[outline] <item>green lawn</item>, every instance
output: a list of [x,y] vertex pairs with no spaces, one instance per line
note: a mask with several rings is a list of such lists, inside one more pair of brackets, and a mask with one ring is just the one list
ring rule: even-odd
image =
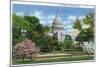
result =
[[24,62],[20,60],[14,60],[13,58],[12,63],[13,64],[15,65],[16,64],[32,64],[36,63],[34,64],[38,63],[42,63],[55,62],[61,62],[74,61],[87,60],[93,60],[94,58],[94,56],[92,55],[87,56],[89,55],[81,55],[79,56],[61,56],[57,57],[59,56],[49,57],[51,56],[43,58],[38,58],[33,61],[30,61],[26,59]]

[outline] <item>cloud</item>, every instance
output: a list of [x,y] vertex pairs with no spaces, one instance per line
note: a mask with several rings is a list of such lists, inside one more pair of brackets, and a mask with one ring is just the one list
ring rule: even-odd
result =
[[[47,16],[43,15],[43,12],[39,11],[34,11],[29,15],[32,16],[36,16],[38,19],[39,17],[40,23],[41,24],[44,26],[46,25],[48,17],[47,19]],[[48,19],[48,21],[49,21],[49,20]]]
[[49,19],[53,20],[55,17],[55,15],[49,15],[48,18]]
[[43,19],[42,12],[40,11],[35,11],[31,13],[30,16],[35,16],[40,19]]
[[81,20],[82,20],[86,17],[84,16],[79,16],[78,18]]
[[[49,15],[46,16],[42,14],[41,13],[42,19],[40,19],[40,23],[44,25],[42,26],[47,26],[51,27],[54,19],[55,18],[55,14],[54,16],[53,14],[48,16]],[[63,24],[62,19],[59,15],[58,17],[59,21],[61,21]]]
[[72,24],[70,20],[67,20],[63,21],[64,26],[66,26]]
[[43,13],[40,11],[35,11],[31,13],[30,16],[39,16]]
[[66,25],[65,28],[68,28],[66,29],[71,28],[72,28],[72,25]]
[[41,24],[45,24],[47,22],[43,20],[40,21]]
[[85,16],[80,16],[78,17],[73,15],[69,15],[66,20],[66,24],[73,24],[77,18],[81,20],[82,21],[83,20]]
[[24,17],[24,12],[16,12],[16,15],[19,16]]
[[69,15],[67,18],[67,20],[71,20],[74,21],[78,18],[78,19],[82,20],[86,17],[84,16],[79,16],[79,17],[73,15]]
[[67,18],[67,20],[75,21],[76,20],[76,16],[72,15],[69,15]]
[[[53,19],[57,16],[54,15],[50,15],[49,17],[48,15],[48,19],[55,20]],[[62,21],[62,18],[59,16],[56,17],[61,21]]]
[[75,21],[77,17],[73,15],[70,15],[63,21],[64,25],[72,25]]

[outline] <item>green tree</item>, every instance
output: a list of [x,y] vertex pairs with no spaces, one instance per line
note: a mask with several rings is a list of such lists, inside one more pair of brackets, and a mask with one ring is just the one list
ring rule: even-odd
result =
[[94,19],[95,15],[94,13],[89,13],[88,16],[87,14],[83,20],[84,24],[90,25],[90,27],[94,27],[94,25],[95,17]]
[[36,17],[34,16],[26,16],[24,17],[26,21],[27,20],[30,24],[31,23],[30,27],[34,30],[40,33],[43,33],[44,32],[43,27],[39,22],[41,21]]
[[68,49],[72,48],[73,41],[71,37],[72,36],[66,36],[63,43],[64,47],[63,45],[64,49]]
[[39,19],[37,17],[33,16],[24,16],[25,20],[29,22],[30,24],[31,22],[32,29],[36,30],[36,27],[39,23]]
[[74,23],[73,27],[74,29],[78,29],[79,31],[82,30],[82,26],[81,21],[80,19],[76,19],[76,21]]
[[50,32],[50,27],[46,26],[43,27],[45,33],[46,31],[46,33],[49,32]]
[[89,26],[87,29],[88,32],[90,37],[89,36],[89,40],[95,41],[94,40],[94,32],[95,28],[94,30],[95,26],[94,24],[95,22],[95,14],[93,13],[89,13],[88,16],[87,14],[83,20],[84,24],[90,25]]
[[[94,13],[89,13],[89,14],[85,16],[85,18],[81,21],[82,20],[76,19],[76,20],[73,26],[74,29],[78,29],[80,31],[78,35],[77,35],[75,40],[81,42],[81,43],[85,41],[90,41],[90,40],[94,41],[94,21],[95,17],[94,19]],[[84,28],[86,29],[82,28],[82,21],[83,23],[84,24],[85,24],[89,26],[90,27]]]
[[15,14],[13,14],[12,19],[12,41],[13,45],[14,45],[22,40],[21,33],[21,29],[24,29],[28,30],[30,28],[30,24],[27,22],[29,21],[27,21],[22,17],[18,16]]

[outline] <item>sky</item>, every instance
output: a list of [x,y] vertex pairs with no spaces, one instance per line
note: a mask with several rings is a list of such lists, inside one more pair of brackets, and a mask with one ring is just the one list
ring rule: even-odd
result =
[[[95,9],[93,8],[81,8],[73,7],[75,8],[71,7],[66,7],[52,6],[39,5],[35,5],[21,4],[13,4],[13,13],[17,14],[15,15],[23,16],[27,16],[25,15],[30,16],[35,16],[39,18],[41,24],[45,26],[50,26],[51,28],[53,20],[57,14],[57,9],[58,11],[58,17],[63,24],[64,24],[65,28],[65,32],[74,33],[74,34],[78,32],[76,29],[73,29],[73,25],[75,20],[77,19],[75,18],[83,19],[85,16],[86,15],[91,12],[95,12]],[[85,28],[85,25],[84,26]]]

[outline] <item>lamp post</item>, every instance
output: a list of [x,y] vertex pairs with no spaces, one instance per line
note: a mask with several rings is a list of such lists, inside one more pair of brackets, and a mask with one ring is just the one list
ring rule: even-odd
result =
[[24,41],[26,34],[27,30],[25,29],[21,29],[21,33]]

